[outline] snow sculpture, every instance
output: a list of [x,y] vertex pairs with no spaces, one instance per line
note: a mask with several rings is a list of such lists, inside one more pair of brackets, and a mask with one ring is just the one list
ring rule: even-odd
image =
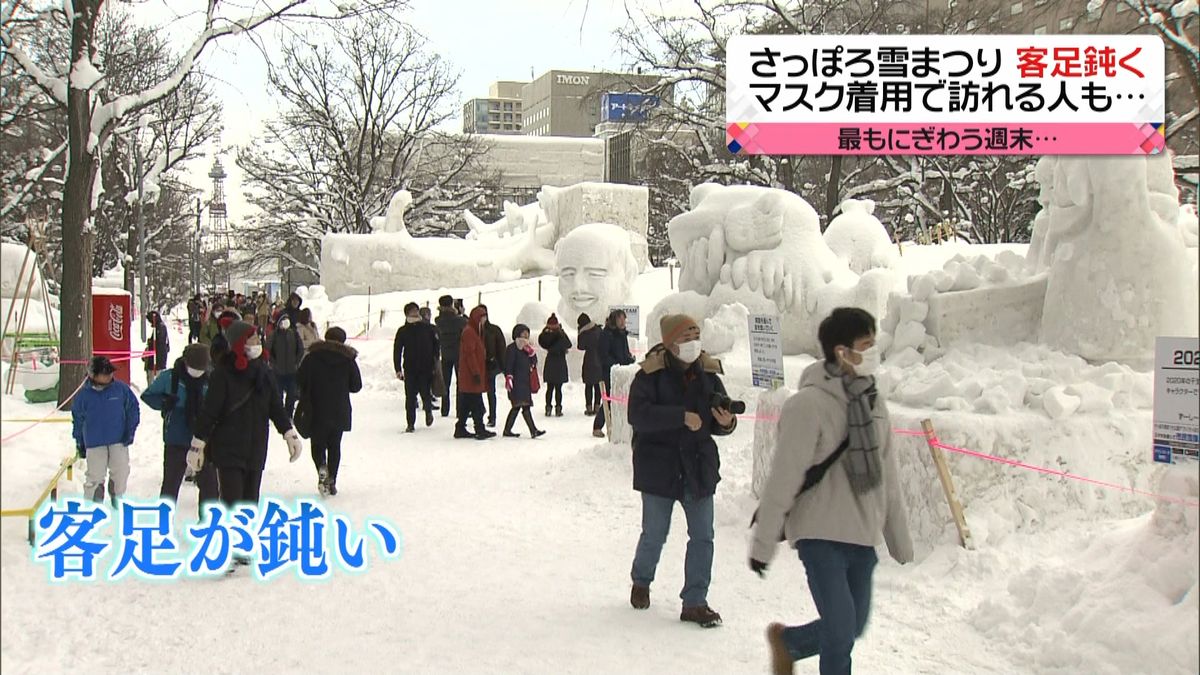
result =
[[527,274],[544,274],[553,268],[554,252],[539,243],[540,230],[536,219],[528,218],[515,205],[507,204],[506,226],[511,222],[509,236],[500,237],[498,226],[486,236],[470,240],[451,238],[414,238],[407,232],[403,215],[412,198],[406,191],[400,191],[392,199],[385,215],[371,219],[373,234],[326,234],[322,241],[321,256],[321,280],[332,299],[355,294],[422,289],[434,287],[464,287],[517,279]]
[[580,313],[587,313],[597,324],[602,323],[612,305],[625,304],[628,300],[639,270],[631,250],[629,233],[616,225],[601,223],[592,223],[577,227],[559,241],[556,247],[555,269],[558,276],[560,299],[557,312],[561,322],[572,324]]
[[785,354],[817,353],[816,324],[836,306],[849,304],[862,307],[879,317],[895,279],[889,270],[873,269],[860,279],[830,248],[820,232],[818,215],[806,201],[791,192],[770,188],[705,184],[692,188],[689,211],[674,218],[667,227],[673,251],[682,264],[679,288],[707,296],[706,316],[712,316],[725,304],[742,303],[750,313],[781,314]]
[[1150,157],[1045,158],[1040,161],[1052,165],[1049,217],[1042,220],[1044,244],[1036,263],[1049,269],[1042,324],[1042,340],[1051,346],[1096,361],[1145,362],[1153,352],[1154,340],[1157,335],[1196,335],[1196,280],[1191,274],[1183,237],[1179,225],[1178,194],[1171,178],[1170,159],[1166,154]]
[[891,268],[897,263],[898,254],[885,227],[874,215],[875,203],[871,200],[848,199],[842,202],[840,215],[833,219],[823,235],[825,241],[838,257],[847,262],[853,272],[860,274],[876,268]]

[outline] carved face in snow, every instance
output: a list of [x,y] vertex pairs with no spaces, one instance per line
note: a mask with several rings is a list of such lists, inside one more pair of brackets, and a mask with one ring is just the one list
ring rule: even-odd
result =
[[637,265],[632,253],[628,232],[619,227],[608,224],[587,224],[576,228],[560,240],[556,248],[556,269],[559,281],[560,302],[557,315],[575,317],[582,313],[595,317],[607,316],[610,306],[627,303],[637,272]]

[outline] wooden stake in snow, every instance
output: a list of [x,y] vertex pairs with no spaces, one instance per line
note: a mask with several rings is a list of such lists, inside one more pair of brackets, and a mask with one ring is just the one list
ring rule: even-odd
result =
[[943,450],[936,444],[936,437],[931,420],[926,419],[921,422],[927,444],[929,448],[945,495],[959,535],[961,545],[968,550],[974,550],[974,546],[961,504],[958,499],[953,482]]

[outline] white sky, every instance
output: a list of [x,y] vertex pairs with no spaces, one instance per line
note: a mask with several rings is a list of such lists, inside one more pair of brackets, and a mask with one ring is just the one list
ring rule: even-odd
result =
[[[625,0],[413,0],[404,20],[428,38],[431,50],[437,51],[461,74],[456,97],[450,102],[454,117],[447,125],[451,130],[461,129],[461,103],[470,98],[487,95],[490,83],[496,80],[525,80],[551,69],[618,70],[623,66],[612,32],[625,22]],[[261,52],[244,36],[232,36],[211,46],[199,60],[205,71],[219,79],[214,88],[224,105],[224,132],[221,143],[225,151],[219,154],[227,172],[226,189],[231,224],[248,216],[250,207],[244,201],[231,146],[248,144],[264,122],[278,110],[267,88],[266,66]],[[166,26],[182,48],[195,30],[196,18],[175,19],[184,8],[196,7],[188,0],[155,0],[134,9],[148,22]],[[216,147],[206,149],[207,156],[191,162],[185,171],[189,183],[209,191],[208,173]],[[269,49],[278,37],[278,28],[260,33]]]

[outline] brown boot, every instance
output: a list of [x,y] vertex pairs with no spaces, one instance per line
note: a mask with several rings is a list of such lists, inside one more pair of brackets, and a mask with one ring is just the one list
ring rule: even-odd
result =
[[784,625],[779,623],[771,623],[768,627],[766,632],[771,658],[771,671],[773,675],[793,675],[793,661],[783,638]]
[[641,610],[648,609],[650,605],[650,589],[646,586],[641,586],[634,584],[631,590],[630,601],[633,608]]
[[684,622],[690,622],[695,623],[705,628],[711,628],[719,626],[723,623],[720,615],[705,604],[704,606],[694,607],[684,607],[681,613],[680,620]]

